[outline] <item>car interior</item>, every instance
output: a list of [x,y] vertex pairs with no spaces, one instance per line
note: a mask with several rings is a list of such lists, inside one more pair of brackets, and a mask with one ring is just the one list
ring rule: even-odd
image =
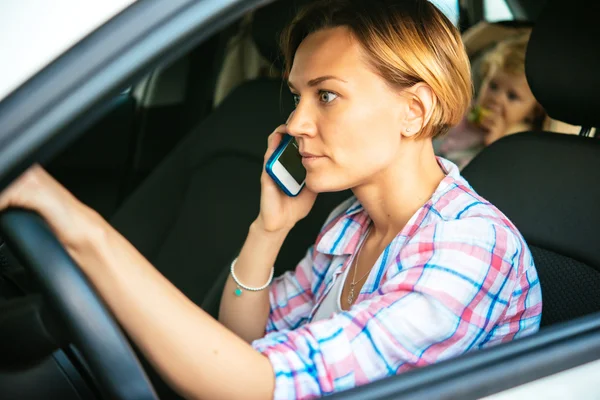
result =
[[[479,193],[501,209],[518,227],[530,246],[542,286],[544,305],[542,319],[542,328],[600,310],[600,303],[595,285],[599,283],[600,254],[594,243],[594,227],[599,215],[592,201],[598,197],[597,178],[599,142],[594,138],[584,136],[593,128],[599,125],[600,120],[596,111],[598,105],[593,98],[593,89],[600,82],[593,68],[589,67],[598,60],[598,48],[594,38],[599,32],[582,14],[581,9],[549,7],[535,25],[526,55],[526,73],[529,84],[536,98],[553,118],[581,127],[582,135],[567,135],[554,132],[526,132],[506,137],[483,151],[462,173]],[[556,27],[559,23],[565,27],[558,33]]]
[[[276,36],[304,0],[277,0],[257,10],[224,29],[176,61],[158,69],[126,89],[109,103],[109,111],[74,143],[46,166],[68,189],[110,221],[165,276],[198,305],[217,318],[220,297],[230,263],[243,244],[249,225],[258,213],[261,171],[267,137],[293,110],[293,101],[278,72],[281,65]],[[600,82],[593,66],[600,63],[597,40],[600,29],[592,19],[594,13],[577,8],[543,7],[546,1],[520,1],[519,20],[487,22],[472,18],[474,11],[468,2],[461,2],[460,25],[474,68],[493,43],[515,32],[533,28],[526,60],[526,74],[533,93],[551,117],[544,132],[523,132],[498,141],[478,155],[462,173],[482,196],[492,202],[516,224],[529,244],[535,260],[544,296],[543,328],[600,311],[600,250],[596,244],[595,231],[600,215],[597,210],[600,144],[592,133],[600,124],[598,96],[594,93]],[[321,194],[309,216],[297,224],[285,242],[276,262],[276,276],[295,267],[313,241],[330,210],[350,196],[350,191]],[[14,298],[37,290],[5,245],[0,250],[0,297]],[[139,354],[160,398],[179,398],[152,370]],[[225,67],[230,63],[252,64],[251,71]]]

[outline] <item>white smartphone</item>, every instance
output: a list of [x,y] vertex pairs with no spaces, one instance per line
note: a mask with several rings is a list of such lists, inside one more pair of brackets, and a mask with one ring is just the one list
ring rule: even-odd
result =
[[304,186],[306,175],[306,171],[302,163],[302,158],[299,152],[298,146],[295,140],[292,136],[286,134],[277,148],[267,162],[265,167],[267,172],[271,177],[286,194],[293,197],[298,195]]

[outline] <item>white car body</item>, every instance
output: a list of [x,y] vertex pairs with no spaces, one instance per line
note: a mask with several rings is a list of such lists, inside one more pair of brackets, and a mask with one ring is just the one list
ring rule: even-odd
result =
[[133,3],[136,0],[103,0],[99,1],[73,0],[7,0],[0,3],[0,78],[0,101],[75,44]]

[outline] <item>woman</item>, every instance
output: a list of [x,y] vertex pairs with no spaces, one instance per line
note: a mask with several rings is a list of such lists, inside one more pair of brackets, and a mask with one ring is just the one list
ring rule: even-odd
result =
[[[471,86],[468,62],[459,35],[448,19],[426,0],[388,1],[339,0],[315,3],[296,18],[282,38],[289,85],[297,104],[294,114],[270,136],[265,160],[272,154],[284,132],[295,136],[307,170],[306,187],[297,198],[286,197],[263,171],[260,210],[226,283],[218,322],[210,318],[158,273],[131,245],[94,212],[79,202],[38,166],[32,168],[0,196],[0,208],[19,206],[39,211],[107,303],[126,331],[166,380],[184,396],[196,398],[309,398],[345,389],[469,351],[535,332],[540,324],[541,293],[530,251],[515,227],[499,211],[475,193],[450,162],[434,157],[432,139],[460,120],[470,101]],[[351,188],[355,196],[332,212],[316,241],[294,272],[284,274],[269,286],[274,260],[289,230],[310,211],[317,193]]]

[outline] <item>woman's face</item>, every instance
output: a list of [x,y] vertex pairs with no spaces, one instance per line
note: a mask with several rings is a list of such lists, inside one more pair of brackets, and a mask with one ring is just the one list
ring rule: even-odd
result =
[[289,85],[297,105],[288,122],[288,132],[297,139],[307,173],[306,184],[309,189],[315,192],[337,191],[355,187],[368,182],[389,167],[397,158],[404,125],[403,115],[407,105],[406,97],[391,89],[381,77],[372,71],[366,62],[360,46],[346,28],[339,27],[316,32],[310,35],[302,42],[296,53],[289,78]]

